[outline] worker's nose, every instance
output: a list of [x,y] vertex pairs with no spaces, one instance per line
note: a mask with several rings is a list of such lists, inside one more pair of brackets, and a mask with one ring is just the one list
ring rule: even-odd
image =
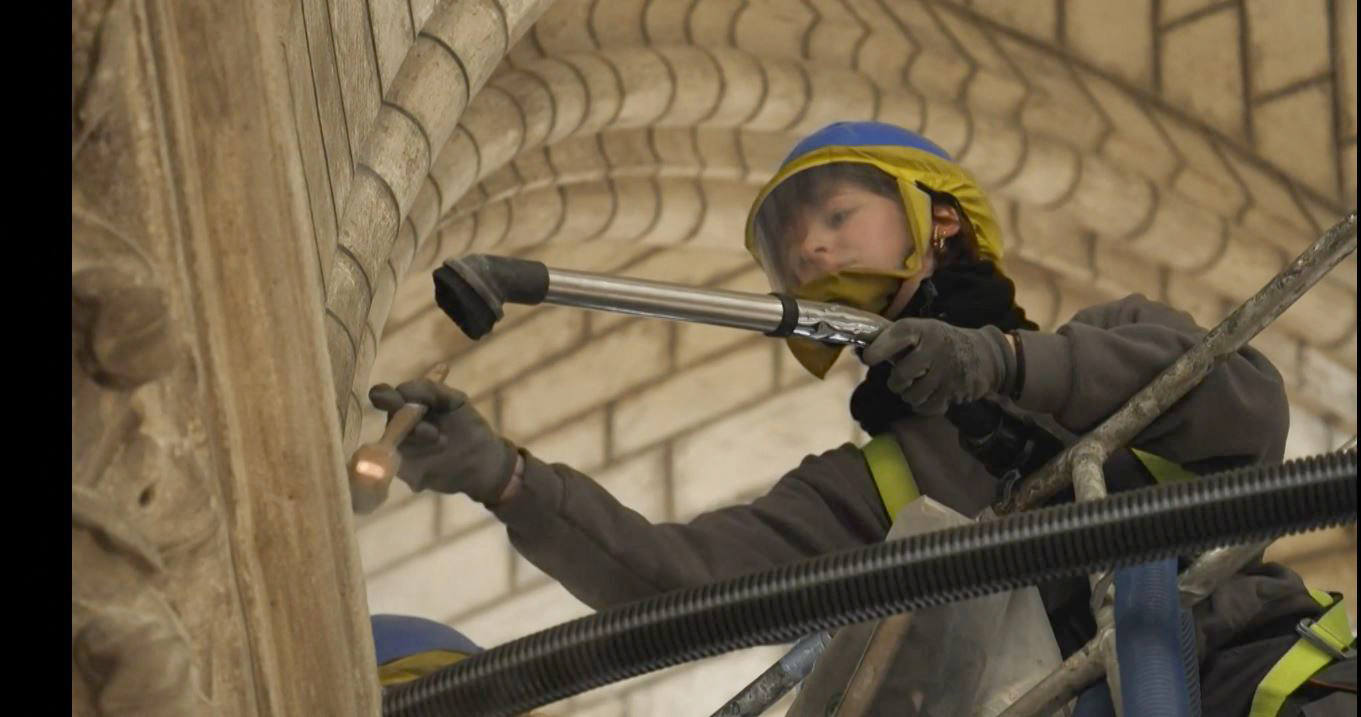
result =
[[831,232],[809,231],[800,246],[800,255],[804,262],[809,266],[824,274],[833,272],[842,268],[843,258],[836,238]]

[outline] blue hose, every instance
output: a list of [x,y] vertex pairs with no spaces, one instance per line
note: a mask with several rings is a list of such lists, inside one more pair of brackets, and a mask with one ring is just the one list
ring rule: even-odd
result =
[[1177,585],[1177,559],[1170,558],[1117,570],[1115,578],[1115,624],[1116,648],[1120,669],[1120,693],[1124,716],[1155,715],[1170,717],[1193,717],[1182,643],[1183,625]]

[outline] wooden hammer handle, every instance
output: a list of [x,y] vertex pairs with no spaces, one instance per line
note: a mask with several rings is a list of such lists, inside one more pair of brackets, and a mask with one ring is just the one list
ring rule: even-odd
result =
[[[385,428],[383,435],[376,444],[390,451],[395,451],[397,446],[404,440],[419,423],[429,408],[423,404],[415,403],[408,403],[398,410]],[[442,385],[449,371],[449,362],[441,362],[430,369],[423,378]]]

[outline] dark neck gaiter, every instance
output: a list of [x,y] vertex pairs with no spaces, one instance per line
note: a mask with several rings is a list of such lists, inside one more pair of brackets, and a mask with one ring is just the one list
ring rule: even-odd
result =
[[[937,319],[959,327],[972,328],[993,325],[1003,331],[1018,329],[1036,330],[1038,326],[1027,319],[1023,310],[1015,304],[1015,286],[1009,279],[999,273],[990,261],[964,261],[940,268],[923,282],[913,298],[897,318],[917,317]],[[886,431],[894,421],[915,415],[910,406],[886,387],[892,364],[882,363],[869,369],[866,377],[853,392],[850,401],[851,414],[865,432],[872,436]]]

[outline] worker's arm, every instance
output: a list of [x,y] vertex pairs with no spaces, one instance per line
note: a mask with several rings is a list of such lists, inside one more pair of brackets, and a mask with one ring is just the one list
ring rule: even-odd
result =
[[707,512],[684,524],[655,524],[617,501],[591,478],[567,466],[546,463],[526,453],[522,479],[493,510],[506,525],[512,543],[521,554],[587,604],[598,609],[680,588],[695,586],[882,540],[889,524],[860,450],[848,445],[809,458],[779,480],[769,493],[750,503]]
[[[1080,435],[1095,427],[1206,335],[1188,315],[1137,295],[1084,309],[1053,333],[1018,331],[1025,366],[1023,389],[1017,404],[1023,408],[1050,415],[1066,428]],[[1261,353],[1247,346],[1226,358],[1198,385],[1136,437],[1134,446],[1190,467],[1216,468],[1228,462],[1281,461],[1288,427],[1288,405],[1281,376]]]

